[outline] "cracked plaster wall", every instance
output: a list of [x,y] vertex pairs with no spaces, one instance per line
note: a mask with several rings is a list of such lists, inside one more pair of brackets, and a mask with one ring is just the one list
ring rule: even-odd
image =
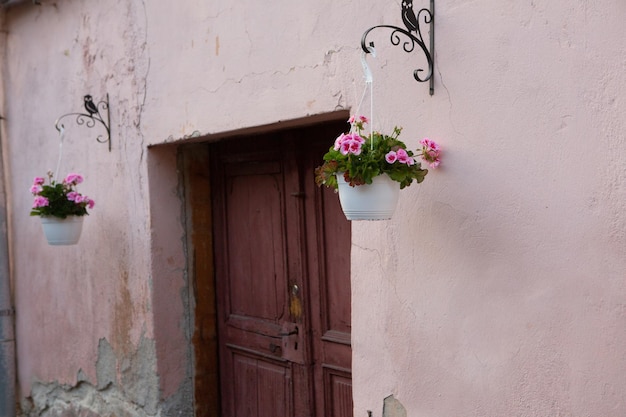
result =
[[[403,190],[396,216],[390,222],[353,224],[353,374],[355,415],[378,414],[382,400],[394,395],[385,412],[415,416],[623,416],[626,412],[625,304],[626,236],[624,157],[626,142],[623,20],[626,10],[618,0],[598,6],[585,0],[541,2],[455,0],[437,3],[435,96],[411,77],[421,58],[392,49],[385,34],[376,39],[378,57],[370,60],[374,74],[376,129],[404,126],[402,136],[412,148],[423,135],[442,143],[445,163],[420,186]],[[377,24],[401,24],[398,4],[370,1],[273,2],[234,1],[122,1],[92,2],[43,0],[41,7],[25,2],[6,11],[7,55],[4,64],[5,155],[9,172],[10,223],[17,318],[18,375],[23,409],[29,415],[97,415],[110,405],[121,415],[174,415],[189,399],[184,304],[185,281],[179,201],[173,150],[158,145],[308,117],[318,118],[337,109],[356,108],[363,89],[359,44],[363,30]],[[60,114],[79,110],[82,94],[111,95],[112,153],[94,141],[95,133],[74,129],[66,135],[63,170],[78,170],[88,178],[82,190],[97,201],[78,247],[54,248],[44,245],[39,224],[28,216],[30,181],[57,163],[58,144],[53,122]]]
[[[7,55],[3,61],[5,92],[2,114],[6,119],[7,140],[3,145],[7,153],[11,200],[11,236],[14,265],[19,398],[22,413],[29,416],[118,415],[176,415],[188,413],[191,404],[188,379],[190,350],[172,352],[154,330],[154,318],[163,319],[162,308],[183,310],[184,257],[174,238],[182,239],[182,224],[175,169],[171,187],[163,190],[176,204],[166,220],[174,225],[168,229],[170,244],[163,245],[159,226],[152,227],[148,200],[147,153],[143,116],[150,62],[147,49],[145,5],[141,2],[117,1],[93,5],[70,0],[57,2],[45,1],[38,7],[28,2],[6,9]],[[95,199],[96,206],[86,218],[80,243],[71,247],[47,247],[37,219],[28,217],[31,197],[26,189],[34,176],[43,176],[56,166],[60,148],[54,121],[62,114],[81,111],[84,93],[101,100],[108,93],[110,97],[112,153],[95,139],[102,131],[78,127],[70,118],[65,119],[66,130],[62,150],[61,175],[75,170],[87,178],[79,190]],[[174,326],[167,326],[169,343],[186,346],[186,317],[179,312]],[[153,307],[153,288],[160,284],[160,297],[170,300],[171,306]],[[154,273],[152,253],[164,254],[168,262]],[[160,279],[169,281],[164,290]]]

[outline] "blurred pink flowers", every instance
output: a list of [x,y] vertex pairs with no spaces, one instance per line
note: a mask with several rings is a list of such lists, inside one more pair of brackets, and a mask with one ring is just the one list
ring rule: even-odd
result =
[[427,138],[423,138],[420,142],[422,146],[422,159],[428,163],[431,168],[437,168],[440,164],[440,158],[441,150],[439,145],[435,142]]
[[33,203],[33,208],[37,208],[44,207],[49,205],[49,201],[47,198],[40,196],[36,196]]
[[73,173],[69,173],[63,181],[66,185],[67,184],[77,185],[83,182],[83,177],[79,174]]
[[88,214],[87,208],[92,209],[96,203],[88,197],[81,194],[75,190],[76,185],[82,183],[84,179],[82,175],[74,173],[68,174],[62,182],[57,183],[50,171],[48,174],[48,185],[43,177],[35,177],[29,191],[34,195],[33,205],[30,214],[33,216],[52,216],[62,218],[69,216],[83,216]]

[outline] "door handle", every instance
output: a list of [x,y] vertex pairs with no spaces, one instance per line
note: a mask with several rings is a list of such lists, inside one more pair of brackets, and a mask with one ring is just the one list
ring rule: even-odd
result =
[[296,325],[295,329],[288,332],[281,332],[277,334],[281,337],[296,335],[298,334],[298,328]]

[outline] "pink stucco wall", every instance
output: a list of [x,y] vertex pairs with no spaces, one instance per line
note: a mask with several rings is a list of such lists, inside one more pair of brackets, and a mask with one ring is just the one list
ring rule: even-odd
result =
[[378,112],[387,122],[405,125],[405,137],[428,136],[443,143],[446,158],[439,172],[431,172],[423,186],[402,192],[397,217],[385,224],[361,224],[354,226],[353,287],[355,414],[381,409],[381,398],[393,394],[413,416],[621,416],[626,414],[626,356],[623,348],[626,344],[626,176],[625,39],[620,33],[626,9],[622,2],[611,2],[600,7],[584,2],[454,2],[437,3],[437,65],[435,97],[429,99],[423,90],[413,92],[399,73],[385,78],[386,68],[379,71]]
[[[99,346],[103,340],[112,348],[119,362],[105,365],[121,380],[142,340],[153,338],[151,287],[151,244],[145,139],[140,127],[141,103],[146,87],[141,77],[149,63],[143,54],[141,39],[146,35],[142,24],[143,10],[125,2],[95,9],[83,2],[63,1],[58,3],[44,2],[39,7],[26,2],[6,10],[7,39],[3,75],[5,85],[4,112],[7,136],[5,143],[11,201],[11,234],[15,296],[19,387],[23,398],[30,395],[33,383],[53,382],[70,386],[85,378],[95,385]],[[38,219],[28,215],[32,199],[27,189],[33,178],[56,168],[59,151],[59,136],[54,127],[55,120],[63,114],[83,111],[82,96],[89,93],[97,100],[103,99],[106,93],[110,94],[112,153],[95,139],[104,130],[80,128],[71,117],[64,119],[66,130],[62,151],[61,176],[68,172],[80,172],[86,179],[78,188],[97,202],[85,222],[79,246],[55,247],[46,245]]]
[[[353,371],[355,416],[380,415],[384,398],[393,394],[411,416],[626,416],[626,268],[626,110],[626,39],[623,35],[626,4],[615,0],[598,5],[583,1],[452,1],[436,3],[436,46],[435,95],[413,80],[412,72],[422,61],[391,46],[385,33],[376,38],[377,58],[367,58],[374,72],[375,128],[386,130],[403,125],[402,137],[413,147],[426,135],[444,146],[444,163],[423,182],[402,192],[396,216],[391,221],[353,224]],[[80,375],[96,384],[99,344],[105,338],[119,359],[133,356],[144,338],[157,340],[155,372],[161,395],[171,395],[184,377],[179,348],[186,343],[184,323],[171,319],[159,332],[154,329],[165,300],[174,300],[173,313],[183,314],[178,292],[183,285],[182,231],[172,154],[149,151],[148,146],[357,107],[363,88],[359,40],[364,30],[376,24],[401,24],[399,3],[371,1],[261,2],[248,1],[44,1],[40,7],[25,2],[6,11],[6,59],[3,65],[4,155],[7,160],[13,277],[17,312],[18,374],[22,397],[28,396],[35,381],[74,384]],[[53,121],[63,113],[79,111],[83,94],[111,95],[112,152],[95,142],[95,133],[74,128],[66,134],[63,170],[76,170],[88,177],[82,189],[97,201],[78,247],[54,248],[45,245],[38,221],[28,216],[31,178],[55,167],[59,145]]]

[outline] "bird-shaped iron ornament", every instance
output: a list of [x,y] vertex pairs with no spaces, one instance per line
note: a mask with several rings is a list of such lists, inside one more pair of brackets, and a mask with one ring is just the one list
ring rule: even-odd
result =
[[94,113],[98,113],[99,115],[99,111],[93,100],[91,95],[85,95],[84,98],[84,102],[85,108],[89,114],[89,115],[93,116]]
[[[106,138],[99,134],[96,140],[101,143],[108,143],[109,152],[111,149],[110,124],[109,101],[108,93],[105,99],[95,103],[91,95],[85,95],[83,99],[86,113],[69,113],[59,117],[55,123],[55,127],[59,132],[63,132],[64,126],[60,121],[67,116],[76,116],[76,124],[80,125],[84,125],[89,128],[93,128],[97,120],[106,130]],[[106,112],[107,121],[104,120],[101,114],[101,110]]]
[[402,3],[402,19],[409,32],[417,32],[419,25],[417,18],[413,10],[413,0],[404,0]]
[[[434,94],[433,72],[434,52],[434,0],[430,0],[430,9],[423,8],[416,14],[413,8],[413,0],[402,0],[401,7],[401,17],[406,29],[397,26],[389,25],[377,25],[366,30],[362,36],[361,43],[362,50],[367,54],[373,52],[374,42],[368,42],[367,37],[372,30],[379,28],[386,28],[392,30],[390,37],[392,45],[397,46],[401,44],[404,51],[409,53],[414,52],[416,44],[423,53],[426,59],[428,68],[426,70],[422,68],[415,69],[413,73],[415,79],[420,82],[430,81],[430,95]],[[422,34],[422,25],[430,25],[430,31],[429,36],[430,40],[429,47],[426,47]],[[425,70],[427,75],[421,75]]]

